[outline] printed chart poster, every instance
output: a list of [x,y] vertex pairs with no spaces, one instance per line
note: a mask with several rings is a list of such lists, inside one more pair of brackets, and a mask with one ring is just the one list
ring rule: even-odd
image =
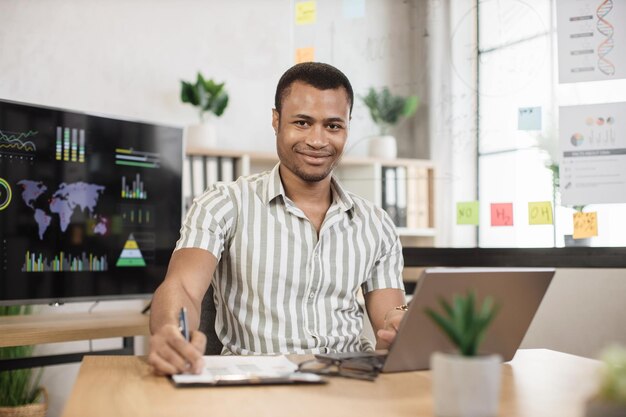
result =
[[559,126],[559,142],[561,149],[560,186],[562,205],[581,205],[599,203],[626,203],[626,122],[626,102],[605,104],[560,107]]
[[592,81],[626,78],[626,1],[600,0],[557,0],[557,16],[559,79],[561,83]]

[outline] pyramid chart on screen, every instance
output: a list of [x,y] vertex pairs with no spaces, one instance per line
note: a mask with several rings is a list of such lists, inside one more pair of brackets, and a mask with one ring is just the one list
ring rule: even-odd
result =
[[118,267],[145,267],[146,265],[145,261],[139,248],[137,242],[132,234],[130,234],[118,259],[116,265]]

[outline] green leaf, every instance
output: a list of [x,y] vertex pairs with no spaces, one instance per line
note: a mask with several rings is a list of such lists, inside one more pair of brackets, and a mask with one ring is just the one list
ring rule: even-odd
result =
[[452,309],[450,305],[443,297],[439,297],[438,299],[440,304],[446,313],[448,317],[452,317],[454,314]]
[[196,105],[197,104],[194,96],[194,88],[190,83],[183,81],[181,81],[181,101],[185,103],[190,103],[194,105]]
[[416,96],[411,96],[406,99],[402,112],[402,116],[406,117],[410,117],[415,114],[419,105],[419,98]]
[[212,79],[206,79],[199,71],[196,75],[196,80],[194,84],[185,81],[181,81],[181,101],[192,105],[197,108],[201,120],[203,120],[205,113],[210,112],[219,117],[223,114],[229,102],[227,93],[225,90],[225,83],[217,83]]
[[444,332],[450,340],[455,346],[459,346],[460,342],[460,336],[457,330],[453,324],[431,309],[427,309],[426,312]]
[[381,133],[386,131],[390,127],[392,127],[399,123],[401,117],[409,117],[413,115],[417,108],[419,101],[416,96],[412,96],[405,98],[401,96],[394,96],[386,86],[378,91],[373,88],[369,88],[367,95],[359,97],[368,108],[372,120],[379,126]]
[[222,94],[215,99],[211,109],[216,116],[220,117],[223,113],[228,104],[229,99],[228,95],[224,94]]
[[496,315],[499,309],[499,305],[496,305],[492,297],[488,296],[485,298],[481,305],[477,304],[475,291],[469,291],[464,295],[453,295],[451,304],[439,296],[439,304],[445,313],[445,317],[430,309],[426,310],[427,315],[439,326],[460,351],[462,355],[473,356],[478,353],[478,349],[486,334],[487,329]]
[[[32,403],[35,396],[32,392],[37,391],[41,375],[42,369],[36,371],[32,369],[19,369],[8,371],[0,371],[0,407],[7,406],[13,407]],[[32,355],[35,346],[17,346],[13,347],[6,347],[0,348],[0,359],[10,359],[27,357]],[[0,316],[28,314],[32,312],[31,306],[2,306],[0,309]]]

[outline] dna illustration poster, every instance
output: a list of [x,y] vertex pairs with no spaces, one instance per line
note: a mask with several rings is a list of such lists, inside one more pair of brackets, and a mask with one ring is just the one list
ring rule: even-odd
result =
[[557,16],[559,76],[559,83],[568,83],[626,78],[626,1],[620,0],[557,0]]

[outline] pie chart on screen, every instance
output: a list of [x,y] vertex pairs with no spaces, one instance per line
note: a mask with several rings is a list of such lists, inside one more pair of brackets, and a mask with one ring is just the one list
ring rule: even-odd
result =
[[578,146],[582,145],[584,139],[583,135],[579,133],[576,133],[571,136],[571,141],[572,145],[577,146]]
[[12,191],[11,193],[11,188],[9,184],[5,179],[1,178],[0,179],[0,210],[3,210],[8,206],[11,201]]

